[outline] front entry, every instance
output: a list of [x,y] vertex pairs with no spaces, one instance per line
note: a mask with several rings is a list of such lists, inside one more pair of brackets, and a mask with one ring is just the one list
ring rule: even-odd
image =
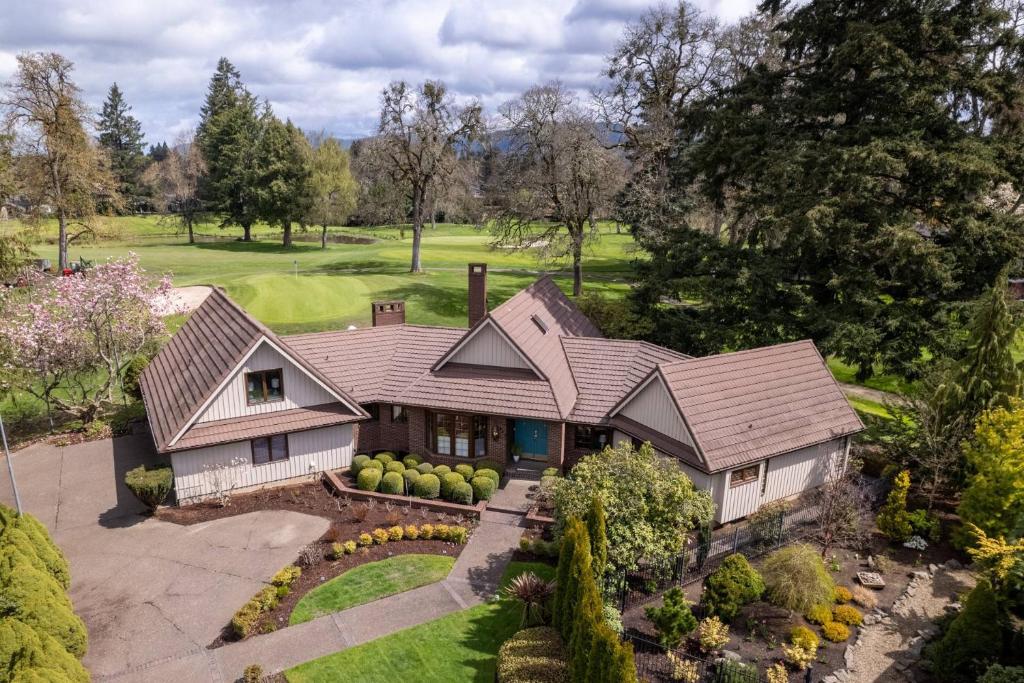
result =
[[513,442],[523,458],[533,460],[548,460],[548,424],[542,421],[517,419],[513,422],[514,438]]

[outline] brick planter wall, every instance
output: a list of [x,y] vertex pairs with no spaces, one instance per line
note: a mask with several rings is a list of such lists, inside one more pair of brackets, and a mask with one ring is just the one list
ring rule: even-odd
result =
[[[480,515],[486,508],[489,501],[481,501],[474,505],[469,506],[436,499],[427,499],[410,496],[394,495],[360,490],[347,485],[344,480],[334,472],[329,471],[324,473],[325,478],[332,488],[341,496],[346,496],[354,500],[364,501],[372,499],[382,502],[389,502],[403,506],[410,506],[416,509],[426,509],[455,515],[459,514],[476,519],[480,519]],[[346,472],[346,469],[338,472]]]

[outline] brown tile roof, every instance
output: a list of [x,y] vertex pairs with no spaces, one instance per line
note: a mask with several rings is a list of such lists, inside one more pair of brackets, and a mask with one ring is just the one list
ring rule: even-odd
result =
[[689,358],[685,355],[646,342],[588,337],[565,337],[562,342],[579,394],[569,420],[573,422],[596,424],[604,422],[614,406],[647,377],[658,364],[672,362]]
[[264,336],[280,347],[302,367],[342,398],[354,406],[353,415],[364,415],[363,411],[323,374],[292,351],[270,330],[247,314],[216,287],[149,364],[140,377],[140,384],[157,450],[163,452],[171,446],[173,440],[210,398],[227,376]]
[[805,340],[791,343],[663,364],[659,368],[712,471],[728,469],[860,431],[864,426],[842,392],[813,343]]
[[394,399],[397,403],[462,411],[516,416],[558,421],[561,417],[549,382],[536,376],[533,371],[454,364],[447,364],[439,370],[422,374],[407,388],[398,394]]
[[301,431],[349,423],[362,419],[361,415],[354,414],[341,403],[331,403],[311,407],[290,409],[197,424],[188,430],[184,436],[172,447],[167,451],[177,451],[245,440],[276,434]]

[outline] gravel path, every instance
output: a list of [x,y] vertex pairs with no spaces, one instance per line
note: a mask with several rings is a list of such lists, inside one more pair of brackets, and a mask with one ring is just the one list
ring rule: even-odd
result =
[[840,382],[840,386],[845,394],[859,397],[879,403],[898,403],[903,399],[900,395],[853,384],[845,383]]
[[918,572],[904,593],[894,602],[890,613],[868,614],[865,623],[874,622],[863,627],[856,642],[848,648],[846,655],[847,671],[834,673],[835,679],[826,680],[864,683],[914,680],[910,668],[919,658],[927,640],[936,634],[934,621],[945,613],[954,595],[963,595],[973,587],[975,580],[970,572],[958,567],[952,568],[938,567],[935,572]]

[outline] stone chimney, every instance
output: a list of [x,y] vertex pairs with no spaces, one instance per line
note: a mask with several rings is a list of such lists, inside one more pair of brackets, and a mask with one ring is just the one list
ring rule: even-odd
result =
[[378,301],[372,303],[372,327],[391,325],[405,324],[405,306],[404,301]]
[[487,302],[487,265],[483,263],[470,263],[468,267],[468,323],[470,328],[485,317],[488,311]]

